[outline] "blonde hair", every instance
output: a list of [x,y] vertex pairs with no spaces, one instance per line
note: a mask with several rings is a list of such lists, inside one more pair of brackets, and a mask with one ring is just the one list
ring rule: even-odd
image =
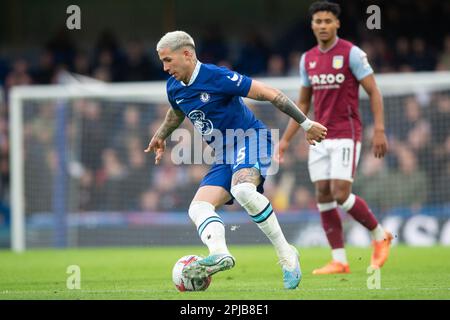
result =
[[169,48],[170,50],[174,51],[183,47],[190,47],[195,50],[195,44],[193,38],[187,33],[183,31],[175,31],[167,33],[161,38],[157,44],[156,49],[158,51],[165,48]]

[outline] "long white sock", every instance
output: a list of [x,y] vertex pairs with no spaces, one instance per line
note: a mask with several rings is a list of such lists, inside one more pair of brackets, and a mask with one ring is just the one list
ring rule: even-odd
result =
[[279,224],[276,216],[268,199],[256,190],[256,186],[251,183],[241,183],[232,187],[231,192],[241,206],[245,209],[252,219],[270,240],[274,246],[278,256],[282,258],[292,257],[292,249],[286,240]]
[[374,230],[369,231],[371,232],[372,239],[376,241],[380,241],[384,239],[385,237],[385,232],[381,225],[379,223]]
[[230,254],[225,241],[225,230],[223,222],[219,215],[216,213],[213,205],[204,201],[193,201],[189,208],[189,215],[196,226],[200,237],[202,241],[208,248],[211,255],[216,254]]
[[344,248],[341,248],[337,249],[332,249],[332,257],[334,261],[336,261],[340,262],[344,264],[348,264],[347,258],[346,256],[346,252]]

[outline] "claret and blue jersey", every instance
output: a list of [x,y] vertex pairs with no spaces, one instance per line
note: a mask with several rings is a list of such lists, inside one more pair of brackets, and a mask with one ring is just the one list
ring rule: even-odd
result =
[[366,77],[374,73],[368,61],[367,56],[360,48],[345,40],[337,38],[335,42],[330,48],[323,50],[316,46],[302,55],[300,62],[300,70],[301,86],[312,88],[315,120],[328,128],[327,135],[327,139],[336,139],[349,138],[357,141],[361,141],[362,129],[362,125],[359,113],[359,83]]

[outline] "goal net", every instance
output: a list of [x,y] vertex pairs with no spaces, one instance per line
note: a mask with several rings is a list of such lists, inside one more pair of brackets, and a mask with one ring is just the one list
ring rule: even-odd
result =
[[[12,248],[17,251],[38,247],[54,247],[201,244],[196,231],[187,214],[189,204],[210,165],[193,160],[206,149],[191,149],[195,131],[187,119],[173,141],[169,140],[166,152],[160,165],[154,166],[154,155],[143,152],[152,136],[163,120],[168,108],[164,82],[116,84],[92,83],[15,87],[10,93]],[[450,73],[427,73],[378,75],[377,80],[384,97],[387,136],[389,140],[389,154],[383,159],[376,159],[371,152],[372,120],[369,99],[361,91],[360,110],[365,130],[362,150],[353,191],[365,198],[378,218],[399,236],[397,240],[416,245],[440,243],[450,245],[450,132]],[[288,239],[300,245],[327,245],[315,206],[313,186],[310,182],[307,167],[308,148],[303,133],[299,133],[291,144],[283,164],[267,180],[265,186],[266,194],[271,200]],[[218,210],[227,225],[229,243],[262,243],[267,241],[239,206],[235,204]],[[289,118],[270,104],[246,100],[256,115],[281,136]],[[261,80],[278,88],[296,101],[299,89],[299,78],[271,78]],[[347,241],[354,244],[368,244],[368,234],[344,215]],[[186,146],[192,163],[174,163],[174,149]]]

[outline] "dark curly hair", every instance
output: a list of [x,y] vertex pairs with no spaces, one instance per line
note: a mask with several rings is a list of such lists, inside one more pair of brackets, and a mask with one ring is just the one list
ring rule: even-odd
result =
[[317,1],[313,3],[312,3],[309,9],[309,13],[311,17],[316,13],[320,11],[327,11],[332,13],[338,18],[340,14],[341,10],[339,4],[326,1]]

